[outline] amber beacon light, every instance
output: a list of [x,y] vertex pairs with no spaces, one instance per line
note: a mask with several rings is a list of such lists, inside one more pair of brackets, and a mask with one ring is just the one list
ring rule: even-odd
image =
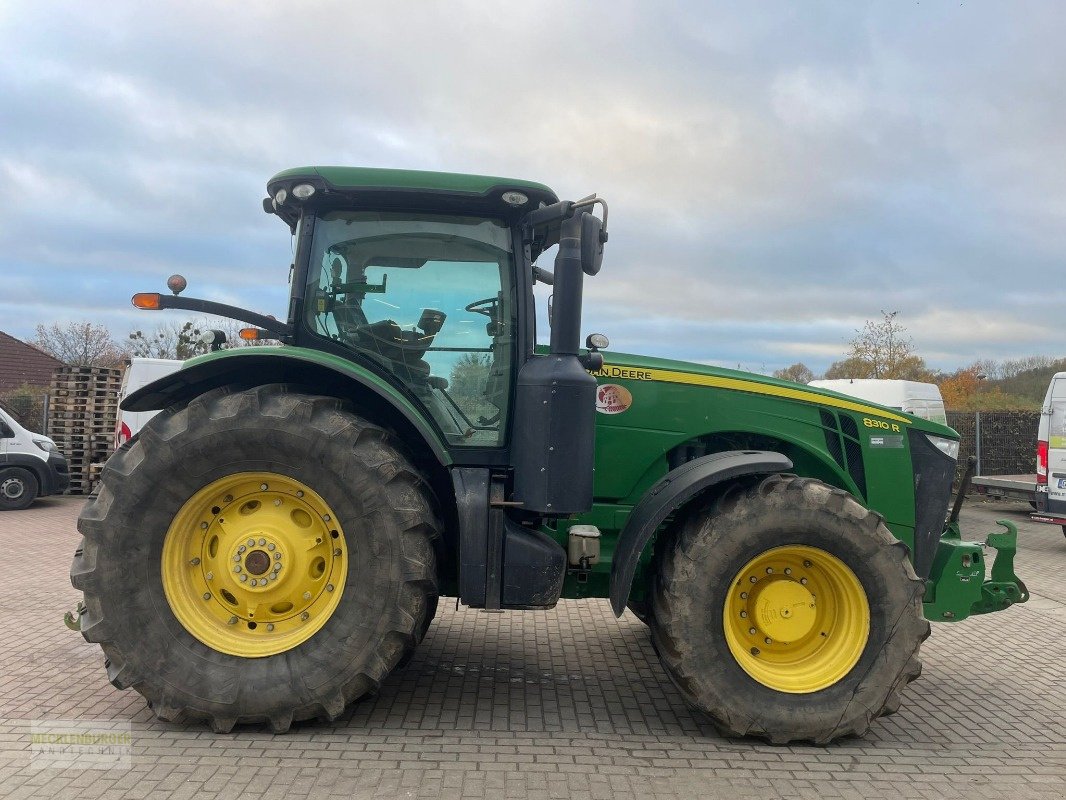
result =
[[159,310],[161,307],[161,295],[158,293],[138,293],[133,295],[132,300],[133,306],[140,309],[151,310]]

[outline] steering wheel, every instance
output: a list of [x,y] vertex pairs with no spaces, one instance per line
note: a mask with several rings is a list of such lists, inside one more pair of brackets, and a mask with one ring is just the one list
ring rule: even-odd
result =
[[494,321],[496,320],[499,304],[499,298],[496,296],[475,301],[465,306],[466,311],[483,315]]

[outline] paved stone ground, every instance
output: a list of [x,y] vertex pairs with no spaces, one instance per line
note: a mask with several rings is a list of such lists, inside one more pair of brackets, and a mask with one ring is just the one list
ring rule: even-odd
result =
[[[41,500],[28,511],[0,514],[0,606],[4,615],[0,664],[0,798],[255,798],[259,800],[313,797],[492,798],[814,798],[1060,798],[1066,795],[1066,643],[1066,542],[1059,528],[1027,522],[1022,505],[971,505],[963,516],[970,539],[991,531],[1000,516],[1022,523],[1018,565],[1034,596],[1028,605],[954,625],[937,625],[923,649],[925,675],[908,690],[899,713],[878,723],[868,737],[827,747],[784,747],[720,738],[701,716],[687,709],[659,667],[643,625],[629,615],[615,621],[605,601],[563,602],[554,612],[481,613],[443,602],[438,618],[412,663],[389,679],[378,696],[355,706],[336,724],[306,724],[281,737],[256,728],[223,735],[156,722],[137,693],[116,691],[107,683],[99,650],[62,626],[61,614],[78,601],[66,575],[77,538],[74,526],[80,498]],[[30,720],[98,720],[133,724],[132,767],[108,770],[38,769],[30,756]]]

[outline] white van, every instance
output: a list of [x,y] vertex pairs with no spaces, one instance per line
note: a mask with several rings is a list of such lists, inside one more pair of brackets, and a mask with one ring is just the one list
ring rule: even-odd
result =
[[1066,371],[1054,374],[1047,390],[1043,404],[1038,428],[1037,461],[1036,511],[1033,515],[1033,520],[1062,525],[1066,535]]
[[[144,358],[132,358],[125,369],[120,390],[120,403],[131,393],[156,380],[164,377],[178,370],[184,362],[180,360]],[[131,439],[159,411],[129,412],[120,410],[117,418],[115,434],[115,449]]]
[[50,438],[26,429],[0,408],[0,510],[19,510],[28,507],[36,497],[63,493],[70,485],[69,467],[66,458]]
[[939,388],[935,384],[904,380],[886,379],[835,379],[810,381],[809,385],[830,390],[872,402],[945,425],[947,421],[945,408]]

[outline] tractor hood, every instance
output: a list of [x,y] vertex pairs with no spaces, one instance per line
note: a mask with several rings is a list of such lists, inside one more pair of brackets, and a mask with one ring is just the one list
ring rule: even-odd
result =
[[747,372],[676,360],[622,353],[603,351],[604,367],[594,374],[601,383],[609,382],[613,379],[657,382],[724,389],[780,398],[813,405],[850,411],[908,425],[913,429],[938,436],[959,439],[958,433],[946,426],[896,409],[883,406],[833,391]]

